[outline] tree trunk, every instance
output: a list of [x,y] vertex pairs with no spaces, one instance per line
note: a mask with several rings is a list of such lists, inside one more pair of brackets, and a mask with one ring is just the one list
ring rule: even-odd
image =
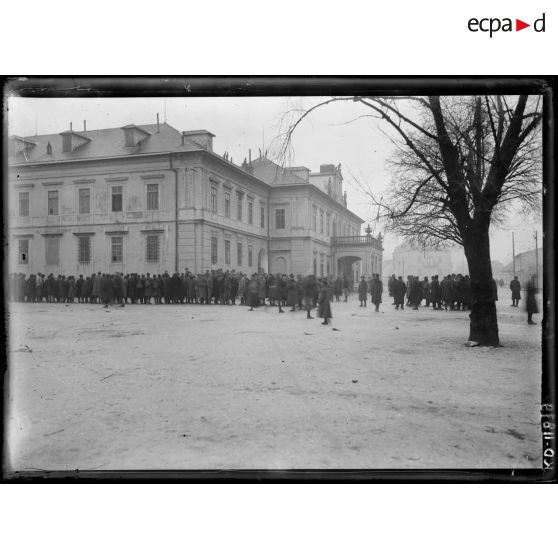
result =
[[465,241],[464,248],[469,267],[471,294],[470,332],[469,341],[477,343],[482,346],[500,347],[496,308],[497,290],[492,275],[488,226],[473,226],[471,233]]

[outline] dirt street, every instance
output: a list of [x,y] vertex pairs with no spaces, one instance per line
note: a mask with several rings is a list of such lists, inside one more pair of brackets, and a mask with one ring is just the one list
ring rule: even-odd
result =
[[278,314],[277,308],[264,307],[248,313],[246,306],[136,305],[105,311],[100,305],[11,303],[10,384],[7,420],[10,464],[14,470],[50,469],[381,468],[459,468],[540,467],[540,326],[527,326],[523,308],[510,308],[508,299],[499,302],[501,349],[464,347],[468,331],[468,312],[439,312],[427,309],[395,311],[386,295],[380,313],[359,306],[355,294],[348,303],[333,303],[333,325],[322,326],[319,319],[307,320],[304,312]]

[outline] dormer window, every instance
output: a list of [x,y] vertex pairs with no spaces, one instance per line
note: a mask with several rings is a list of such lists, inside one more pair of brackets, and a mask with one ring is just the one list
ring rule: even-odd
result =
[[122,127],[122,129],[124,132],[124,141],[125,147],[134,147],[138,146],[141,142],[149,137],[152,133],[132,124]]
[[69,153],[75,151],[91,141],[89,137],[76,133],[71,130],[69,131],[63,132],[59,135],[62,135],[62,152]]

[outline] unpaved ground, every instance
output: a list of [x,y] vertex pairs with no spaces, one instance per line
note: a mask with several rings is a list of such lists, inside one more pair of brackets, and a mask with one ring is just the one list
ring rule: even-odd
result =
[[303,312],[278,314],[276,308],[261,308],[249,313],[245,307],[170,305],[103,309],[97,305],[11,304],[10,384],[7,419],[9,454],[13,470],[50,469],[379,468],[459,468],[540,467],[541,437],[539,423],[540,383],[540,326],[527,326],[524,312],[502,301],[498,310],[503,349],[467,348],[468,316],[466,312],[396,311],[389,303],[382,305],[382,312],[359,308],[354,295],[350,303],[333,303],[333,326],[323,327],[318,319],[306,320]]

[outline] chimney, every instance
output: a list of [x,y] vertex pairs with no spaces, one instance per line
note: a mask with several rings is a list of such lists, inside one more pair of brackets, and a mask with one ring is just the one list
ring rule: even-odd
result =
[[84,133],[86,130],[86,120],[82,121],[84,122]]
[[72,127],[72,122],[70,122],[70,130],[71,132],[73,128]]
[[249,149],[249,165],[251,166],[252,161],[251,158],[251,149]]
[[160,131],[159,118],[159,113],[157,113],[157,133],[161,132]]

